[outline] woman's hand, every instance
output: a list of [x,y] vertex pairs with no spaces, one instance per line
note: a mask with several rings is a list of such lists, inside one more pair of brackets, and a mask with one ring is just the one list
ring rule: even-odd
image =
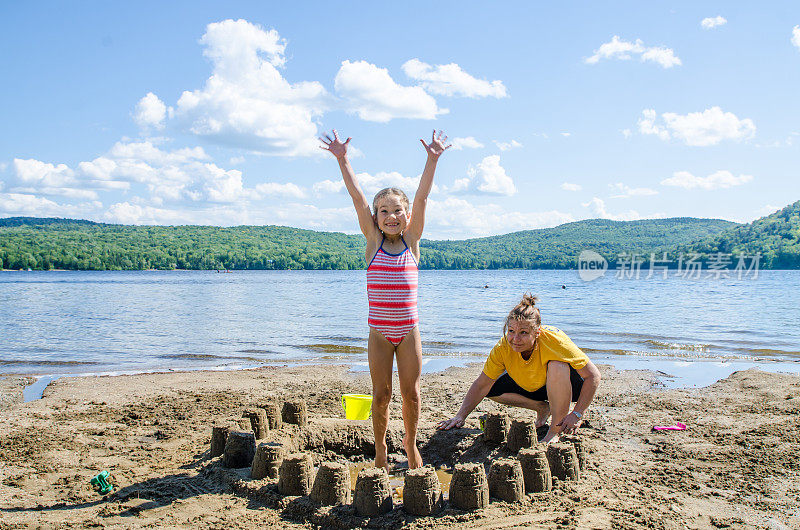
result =
[[570,412],[556,425],[562,427],[561,433],[566,434],[571,434],[575,433],[580,426],[582,424],[583,420],[577,417],[574,413]]
[[447,140],[447,137],[441,130],[437,133],[434,129],[432,136],[431,144],[426,144],[425,140],[419,139],[425,148],[429,156],[436,159],[447,149],[452,146],[452,144],[444,146]]
[[459,416],[455,416],[448,420],[443,420],[437,424],[437,429],[442,430],[448,430],[454,428],[459,428],[464,426],[465,420]]
[[341,142],[335,129],[333,131],[334,138],[332,139],[326,133],[324,137],[319,137],[319,140],[326,146],[319,146],[321,149],[330,151],[338,160],[346,156],[347,146],[352,138],[348,137],[344,143]]

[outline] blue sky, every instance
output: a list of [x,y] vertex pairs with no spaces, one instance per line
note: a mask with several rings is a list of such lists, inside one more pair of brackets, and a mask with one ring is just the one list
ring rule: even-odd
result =
[[396,184],[412,195],[426,156],[418,138],[429,138],[432,129],[443,129],[456,143],[440,161],[428,208],[426,238],[455,239],[552,226],[584,218],[630,219],[685,216],[751,221],[800,198],[797,170],[800,151],[800,3],[790,2],[724,2],[532,3],[528,2],[356,3],[333,9],[326,2],[297,5],[259,2],[136,2],[1,2],[0,15],[0,216],[60,216],[129,224],[272,224],[357,233],[357,221],[334,160],[316,146],[316,136],[333,128],[353,139],[352,163],[368,194]]

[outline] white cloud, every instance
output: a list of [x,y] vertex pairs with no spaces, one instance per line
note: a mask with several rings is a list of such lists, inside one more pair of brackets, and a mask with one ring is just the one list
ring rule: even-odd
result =
[[726,24],[727,20],[723,17],[719,15],[715,17],[710,17],[704,18],[701,22],[701,26],[705,29],[712,29],[719,26]]
[[366,121],[385,122],[398,118],[427,119],[435,119],[437,115],[449,112],[445,109],[440,109],[433,97],[420,87],[410,87],[399,85],[392,79],[387,70],[365,61],[351,62],[345,59],[336,75],[334,83],[336,92],[345,100],[347,109]]
[[674,66],[678,66],[682,64],[681,60],[675,55],[672,49],[664,47],[646,47],[643,42],[639,38],[634,42],[625,41],[614,35],[611,41],[603,44],[595,51],[593,55],[583,61],[588,64],[596,64],[602,59],[609,59],[630,60],[633,55],[638,55],[642,62],[650,61],[658,64],[664,68],[670,68]]
[[663,140],[668,140],[670,136],[669,132],[662,125],[656,125],[657,115],[656,111],[653,109],[646,109],[642,111],[643,117],[638,120],[639,133],[656,135]]
[[458,137],[451,139],[452,149],[455,150],[472,149],[483,148],[484,144],[481,143],[471,136],[467,137]]
[[620,182],[619,183],[609,184],[612,192],[617,194],[610,197],[613,198],[628,198],[636,196],[649,196],[659,194],[655,189],[641,187],[639,188],[632,188]]
[[94,190],[68,187],[15,187],[11,190],[17,193],[50,196],[60,196],[68,198],[77,199],[94,200],[98,199],[98,195]]
[[229,163],[233,165],[238,165],[244,163],[246,159],[245,158],[244,156],[234,156],[229,159]]
[[715,145],[724,140],[739,140],[751,138],[755,135],[756,127],[751,119],[740,119],[731,112],[724,112],[718,105],[700,112],[694,112],[683,115],[672,113],[662,113],[663,125],[658,123],[656,111],[652,109],[642,110],[643,117],[638,121],[639,131],[643,134],[657,135],[660,139],[665,140],[674,137],[691,146],[704,146]]
[[560,135],[564,137],[570,137],[571,135],[571,133],[569,132],[561,132]]
[[618,221],[629,221],[641,219],[642,217],[637,211],[633,210],[617,214],[612,214],[607,211],[604,201],[599,198],[595,197],[586,203],[582,203],[583,206],[588,208],[592,214],[598,218],[607,219]]
[[147,95],[140,99],[136,106],[135,112],[133,117],[135,122],[143,129],[153,128],[158,129],[163,129],[167,113],[167,106],[154,94],[150,91]]
[[554,210],[542,212],[525,212],[511,211],[497,204],[475,205],[461,198],[449,197],[442,201],[430,199],[426,215],[426,237],[438,239],[475,237],[554,226],[576,220],[569,214]]
[[673,173],[673,176],[661,181],[661,185],[680,187],[686,189],[694,189],[711,190],[722,189],[745,184],[753,180],[753,175],[741,175],[737,177],[727,170],[720,170],[706,177],[697,177],[686,171],[680,171]]
[[16,180],[15,185],[11,187],[9,191],[21,194],[43,195],[50,196],[61,196],[76,199],[86,199],[93,200],[98,198],[97,192],[87,189],[77,177],[73,170],[64,164],[56,165],[33,159],[19,159],[15,158],[13,162]]
[[244,148],[265,154],[295,156],[319,155],[316,119],[328,105],[329,96],[321,84],[317,82],[288,83],[277,68],[284,66],[286,45],[276,30],[266,30],[243,19],[209,24],[200,42],[204,47],[203,54],[212,62],[212,74],[201,89],[182,92],[175,109],[175,117],[182,126],[194,134],[223,145]]
[[32,194],[24,193],[0,193],[0,214],[7,215],[42,217],[60,217],[85,218],[93,216],[102,206],[99,202],[94,201],[77,204],[61,204],[49,199]]
[[506,88],[500,80],[489,81],[476,78],[465,72],[458,64],[452,63],[444,65],[430,65],[415,58],[408,61],[402,65],[402,69],[408,77],[421,82],[421,86],[430,93],[438,95],[451,96],[461,96],[473,98],[488,97],[502,98],[507,96]]
[[[379,172],[374,175],[367,173],[358,173],[356,176],[364,192],[369,198],[382,189],[389,187],[397,187],[401,189],[413,200],[413,196],[419,184],[420,176],[412,177],[405,177],[397,171],[390,172]],[[432,188],[431,192],[436,193],[439,189],[435,183]]]
[[625,139],[629,139],[632,135],[632,131],[631,130],[627,128],[620,131]]
[[562,183],[560,187],[562,190],[569,191],[579,191],[583,190],[581,185],[572,183],[565,182],[563,183]]
[[516,188],[512,179],[507,175],[505,170],[500,164],[500,155],[491,155],[486,157],[476,166],[470,166],[467,171],[468,177],[457,179],[452,187],[448,191],[452,193],[480,193],[484,194],[509,196],[516,193]]
[[305,198],[308,194],[301,188],[293,183],[282,183],[269,182],[256,185],[256,192],[262,196],[276,196],[298,198]]
[[241,171],[224,169],[208,161],[209,157],[201,147],[167,150],[161,149],[148,140],[137,142],[118,142],[104,155],[89,162],[80,162],[79,168],[83,175],[88,176],[96,187],[108,189],[128,189],[132,183],[143,184],[149,193],[151,201],[159,207],[166,201],[206,201],[218,203],[231,203],[254,196],[254,190],[244,188]]
[[792,34],[791,41],[793,45],[799,49],[800,49],[800,25],[796,25],[793,29]]
[[7,163],[5,162],[0,162],[0,172],[4,172],[5,171],[7,167]]
[[33,159],[21,159],[15,158],[13,161],[16,176],[20,182],[28,184],[34,184],[55,187],[60,187],[76,183],[74,171],[64,164],[55,165],[37,160]]
[[505,151],[510,150],[516,148],[522,147],[521,143],[513,139],[509,142],[501,142],[496,140],[492,140],[495,144],[501,151]]
[[340,193],[345,188],[345,184],[342,180],[334,181],[327,179],[322,181],[315,183],[312,188],[314,193],[319,196],[329,194]]

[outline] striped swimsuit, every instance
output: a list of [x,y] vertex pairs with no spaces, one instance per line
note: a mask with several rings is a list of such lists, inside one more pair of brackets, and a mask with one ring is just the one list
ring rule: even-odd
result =
[[367,290],[369,305],[368,325],[380,333],[396,347],[402,340],[418,323],[417,299],[418,267],[415,258],[401,236],[405,248],[400,254],[393,254],[386,252],[381,245],[367,268]]

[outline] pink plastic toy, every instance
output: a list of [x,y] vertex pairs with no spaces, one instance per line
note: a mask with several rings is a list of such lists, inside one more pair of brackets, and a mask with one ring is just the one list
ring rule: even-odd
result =
[[684,423],[676,422],[676,425],[668,426],[655,426],[654,425],[653,430],[657,431],[668,430],[682,431],[687,429],[687,427]]

